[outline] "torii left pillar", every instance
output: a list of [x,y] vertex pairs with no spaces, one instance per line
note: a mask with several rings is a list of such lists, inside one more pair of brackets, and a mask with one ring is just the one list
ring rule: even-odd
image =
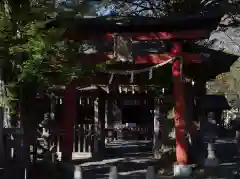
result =
[[77,91],[75,82],[71,82],[66,86],[63,102],[63,113],[62,117],[61,126],[60,127],[63,133],[62,134],[62,139],[60,147],[61,147],[60,151],[62,152],[62,161],[64,162],[68,162],[72,160],[73,144],[73,126],[74,122],[76,119],[77,107],[76,109],[77,101]]
[[[173,88],[173,93],[175,100],[175,114],[174,121],[175,125],[176,145],[176,162],[174,165],[174,176],[181,177],[186,177],[190,176],[191,172],[191,168],[188,164],[188,152],[187,145],[186,132],[185,107],[185,86],[184,82],[182,78],[182,65],[181,59],[177,59],[173,62],[172,66]],[[177,56],[181,56],[181,46],[178,42],[174,44],[173,53]]]

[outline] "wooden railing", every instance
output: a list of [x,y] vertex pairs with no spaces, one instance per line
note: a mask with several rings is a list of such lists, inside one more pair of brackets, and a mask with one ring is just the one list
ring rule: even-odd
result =
[[92,152],[94,147],[94,139],[96,136],[94,130],[94,125],[92,124],[79,124],[74,126],[74,139],[73,148],[73,152]]

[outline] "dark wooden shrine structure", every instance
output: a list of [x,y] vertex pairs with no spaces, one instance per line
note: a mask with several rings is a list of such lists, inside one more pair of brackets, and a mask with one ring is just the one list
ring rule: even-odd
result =
[[[89,66],[104,63],[106,64],[106,70],[93,73],[90,78],[82,79],[77,79],[65,85],[62,113],[61,127],[63,131],[63,144],[61,148],[64,160],[70,160],[73,149],[72,145],[73,141],[73,123],[77,116],[76,108],[78,95],[91,95],[95,96],[94,109],[94,121],[99,138],[98,141],[100,148],[96,149],[97,153],[104,145],[103,135],[105,120],[105,102],[110,110],[113,99],[140,99],[152,101],[152,105],[155,110],[154,115],[154,136],[159,135],[159,123],[161,123],[159,115],[159,103],[153,101],[158,101],[152,92],[147,94],[144,92],[151,86],[172,87],[172,91],[175,101],[175,115],[176,145],[176,159],[178,164],[188,164],[187,142],[185,137],[192,120],[196,120],[197,116],[194,103],[194,98],[203,96],[205,85],[205,73],[209,66],[203,59],[199,51],[191,48],[194,42],[203,39],[208,38],[210,33],[217,25],[221,18],[222,14],[216,15],[205,14],[188,17],[182,16],[171,18],[169,17],[161,19],[142,17],[125,17],[113,18],[109,17],[75,18],[71,18],[67,19],[59,18],[47,24],[47,28],[54,27],[65,27],[66,29],[63,38],[79,42],[90,39],[96,42],[98,48],[87,52],[82,52],[75,57],[76,63],[84,64]],[[127,55],[117,55],[116,41],[121,38],[125,39],[129,52]],[[93,85],[98,86],[93,92],[84,92],[83,88]],[[123,95],[119,95],[122,90],[130,91]],[[163,64],[156,68],[152,67],[159,64]],[[154,138],[155,143],[160,139]]]

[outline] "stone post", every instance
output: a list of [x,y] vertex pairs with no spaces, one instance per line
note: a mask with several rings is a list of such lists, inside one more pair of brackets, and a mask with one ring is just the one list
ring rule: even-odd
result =
[[210,112],[208,115],[208,117],[205,123],[205,140],[207,144],[207,157],[204,162],[204,166],[207,167],[217,167],[219,165],[219,161],[217,157],[216,158],[215,150],[215,146],[216,132],[216,121],[214,119],[214,112]]

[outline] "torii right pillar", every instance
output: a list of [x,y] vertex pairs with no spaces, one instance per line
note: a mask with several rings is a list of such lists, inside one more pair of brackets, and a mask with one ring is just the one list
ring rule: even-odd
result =
[[[185,116],[185,99],[184,94],[185,96],[184,82],[182,78],[182,64],[181,59],[177,59],[173,62],[172,66],[173,88],[173,93],[175,100],[175,114],[174,121],[175,125],[176,145],[176,162],[173,167],[174,172],[174,176],[181,177],[188,177],[192,173],[190,164],[189,166],[188,163],[188,157],[186,133],[187,133],[186,129]],[[173,52],[177,55],[175,56],[180,56],[181,54],[181,46],[179,43],[175,43],[174,45]]]

